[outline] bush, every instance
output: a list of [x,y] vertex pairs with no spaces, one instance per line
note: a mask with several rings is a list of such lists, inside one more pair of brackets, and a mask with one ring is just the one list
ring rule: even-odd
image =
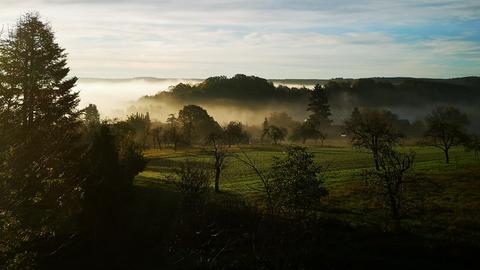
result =
[[210,174],[208,169],[198,165],[199,164],[194,164],[187,160],[180,168],[177,172],[177,174],[180,178],[178,185],[178,187],[182,195],[182,202],[184,207],[195,210],[199,210],[206,202],[209,191],[210,181]]
[[329,193],[323,186],[323,182],[325,169],[321,166],[315,163],[313,154],[306,151],[306,147],[295,146],[287,148],[287,158],[281,159],[275,156],[270,179],[273,202],[276,208],[289,215],[292,215],[297,218],[303,218],[318,206],[320,199]]

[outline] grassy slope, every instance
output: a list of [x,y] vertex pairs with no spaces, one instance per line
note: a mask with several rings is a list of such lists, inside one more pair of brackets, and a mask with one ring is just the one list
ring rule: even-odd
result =
[[[436,188],[426,196],[425,211],[423,215],[412,217],[404,221],[405,227],[414,232],[436,237],[480,243],[480,235],[476,228],[480,227],[480,168],[480,162],[473,160],[471,153],[466,153],[461,147],[451,150],[451,164],[445,164],[441,150],[433,148],[422,148],[414,146],[400,147],[401,151],[413,151],[417,152],[416,159],[415,172],[425,175]],[[309,150],[314,152],[316,160],[328,168],[325,184],[329,190],[330,194],[324,201],[325,209],[321,214],[333,218],[348,222],[352,224],[379,226],[383,221],[381,211],[374,205],[373,200],[366,192],[365,185],[361,178],[360,173],[373,165],[370,154],[362,150],[349,147],[337,142],[329,142],[330,147],[310,146]],[[210,167],[212,160],[208,153],[208,149],[196,148],[187,151],[157,150],[152,150],[145,152],[149,162],[146,170],[137,177],[136,185],[151,188],[172,188],[167,183],[175,179],[175,169],[187,158]],[[222,175],[221,189],[226,192],[237,194],[254,203],[259,201],[261,186],[254,172],[237,160],[230,158]],[[284,146],[262,146],[246,146],[241,149],[257,162],[257,166],[265,170],[270,166],[273,156],[283,156]]]

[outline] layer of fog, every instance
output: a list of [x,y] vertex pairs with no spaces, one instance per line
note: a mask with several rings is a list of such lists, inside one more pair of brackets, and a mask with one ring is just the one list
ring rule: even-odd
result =
[[197,83],[201,80],[189,79],[161,79],[139,78],[133,79],[79,79],[75,90],[79,92],[80,100],[80,107],[83,108],[90,104],[95,104],[104,118],[123,118],[127,115],[129,107],[141,97],[147,95],[153,95],[158,92],[168,90],[168,88],[179,83]]
[[[196,84],[203,80],[197,79],[168,79],[146,78],[120,79],[102,79],[82,78],[78,80],[75,90],[79,92],[80,98],[80,108],[84,108],[90,104],[95,104],[99,110],[103,118],[124,118],[135,109],[131,107],[138,105],[137,101],[142,97],[148,95],[153,95],[159,92],[168,90],[171,87],[180,83]],[[235,116],[239,118],[234,120],[244,120],[247,122],[259,122],[258,112],[254,113],[246,111],[233,110],[229,111],[210,108],[213,110],[212,114],[226,121],[226,115]],[[177,112],[177,106],[162,106],[161,114],[151,107],[153,115],[159,120],[164,120],[168,114]],[[275,86],[281,85],[300,88],[301,87],[313,88],[314,84],[294,84],[272,81]],[[270,108],[263,111],[268,112],[274,108]]]
[[[171,79],[138,78],[134,79],[79,79],[75,90],[79,92],[81,101],[80,105],[81,109],[91,103],[97,105],[103,119],[119,118],[123,119],[129,114],[137,112],[149,112],[152,119],[164,122],[169,114],[177,114],[184,104],[167,104],[160,102],[139,102],[140,98],[146,95],[153,95],[161,91],[165,91],[179,83],[185,83],[194,84],[202,81],[198,79]],[[230,121],[240,121],[248,125],[259,125],[271,112],[287,112],[294,120],[301,121],[307,117],[306,104],[293,103],[289,104],[263,104],[259,106],[254,106],[241,102],[235,103],[217,100],[208,104],[197,104],[203,106],[219,123],[226,123]],[[480,124],[475,120],[480,118],[480,107],[461,106],[462,104],[432,104],[419,107],[409,106],[378,106],[398,114],[400,119],[407,119],[411,121],[421,120],[437,105],[453,105],[458,107],[463,111],[467,113],[472,123],[470,129],[480,131]],[[344,95],[338,95],[331,100],[332,117],[335,124],[341,124],[350,114],[354,107],[362,107],[361,103],[353,97]],[[282,81],[278,82],[273,81],[274,85],[284,85],[290,87],[302,87],[313,88],[314,84],[295,84]]]

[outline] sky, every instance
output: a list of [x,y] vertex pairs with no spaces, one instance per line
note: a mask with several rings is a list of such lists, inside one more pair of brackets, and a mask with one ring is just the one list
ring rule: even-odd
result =
[[220,75],[230,76],[240,73],[273,79],[290,78],[352,78],[382,76],[400,76],[445,78],[480,75],[480,1],[476,0],[338,0],[334,1],[314,0],[165,0],[0,0],[0,28],[11,29],[21,14],[31,11],[38,11],[44,20],[49,22],[56,33],[57,41],[67,50],[72,73],[78,77],[111,78],[149,77],[172,78],[203,78]]

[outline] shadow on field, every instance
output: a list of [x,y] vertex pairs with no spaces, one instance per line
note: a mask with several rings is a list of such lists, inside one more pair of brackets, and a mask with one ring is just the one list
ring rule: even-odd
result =
[[478,253],[478,248],[464,245],[432,240],[404,232],[386,233],[371,227],[356,227],[331,219],[323,219],[307,222],[301,222],[274,217],[266,217],[253,207],[249,206],[233,193],[210,194],[210,199],[199,211],[183,207],[181,197],[174,184],[157,184],[145,181],[135,187],[132,201],[123,218],[112,227],[109,235],[102,238],[102,242],[77,241],[75,246],[67,246],[56,254],[46,257],[44,261],[45,269],[52,269],[52,264],[57,269],[316,269],[320,268],[333,269],[468,269]]

